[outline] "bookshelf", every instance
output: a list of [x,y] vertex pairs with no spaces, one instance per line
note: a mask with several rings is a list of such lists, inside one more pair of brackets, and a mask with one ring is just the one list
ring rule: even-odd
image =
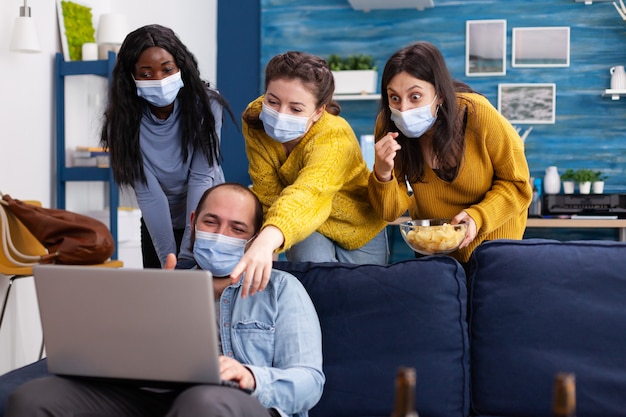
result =
[[108,59],[92,61],[65,61],[62,53],[57,53],[55,59],[55,101],[56,113],[55,117],[56,123],[56,207],[64,210],[66,206],[66,183],[74,181],[99,181],[108,183],[109,215],[109,227],[115,243],[115,250],[111,259],[118,259],[118,217],[119,193],[117,185],[114,180],[111,168],[89,167],[68,167],[66,159],[65,128],[65,77],[75,75],[96,75],[110,79],[115,63],[115,56],[114,52],[109,52]]

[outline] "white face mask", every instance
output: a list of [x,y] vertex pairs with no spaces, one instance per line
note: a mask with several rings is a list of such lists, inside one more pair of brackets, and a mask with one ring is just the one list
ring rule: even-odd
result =
[[181,71],[178,72],[171,75],[160,80],[134,80],[137,88],[137,95],[144,98],[148,102],[157,107],[164,107],[173,103],[177,96],[179,91],[184,85],[181,76]]
[[281,113],[262,103],[262,110],[259,117],[263,123],[265,132],[273,139],[281,143],[285,143],[303,136],[307,132],[309,119],[308,117],[295,116],[287,114]]
[[248,240],[236,238],[214,233],[195,230],[195,241],[193,251],[193,255],[197,263],[201,269],[210,271],[214,276],[221,277],[228,276],[243,256]]
[[402,112],[390,106],[391,114],[391,119],[405,136],[409,138],[418,138],[431,128],[437,118],[438,106],[434,116],[431,114],[431,107],[437,98],[436,94],[434,98],[430,104],[412,109]]

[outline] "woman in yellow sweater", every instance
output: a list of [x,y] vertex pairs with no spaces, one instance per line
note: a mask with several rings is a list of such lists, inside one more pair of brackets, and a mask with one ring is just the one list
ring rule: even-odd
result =
[[[418,42],[396,52],[387,62],[382,77],[382,102],[376,125],[375,166],[369,181],[370,198],[377,212],[387,221],[393,221],[408,210],[411,218],[451,218],[453,224],[464,222],[468,223],[468,233],[459,250],[451,254],[463,263],[468,261],[473,250],[483,241],[502,238],[521,239],[526,226],[527,212],[532,196],[528,167],[522,142],[514,127],[481,95],[473,92],[467,85],[453,81],[440,51],[429,42]],[[407,181],[411,185],[413,196],[408,194]]]
[[324,59],[305,53],[292,51],[272,57],[265,70],[265,94],[250,103],[243,115],[242,122],[253,192],[260,198],[264,209],[264,225],[231,275],[235,280],[241,272],[246,272],[244,279],[252,283],[251,274],[256,276],[250,292],[255,292],[258,277],[263,276],[260,289],[270,272],[274,252],[285,251],[289,261],[368,263],[386,264],[388,257],[388,243],[385,229],[386,223],[372,208],[368,198],[367,184],[370,171],[364,161],[358,141],[349,124],[339,116],[340,107],[333,101],[334,79]]

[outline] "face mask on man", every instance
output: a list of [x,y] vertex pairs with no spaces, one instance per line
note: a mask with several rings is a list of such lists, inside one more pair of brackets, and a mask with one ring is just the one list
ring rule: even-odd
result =
[[193,254],[197,263],[200,268],[211,272],[213,276],[220,277],[228,276],[243,256],[248,241],[244,239],[235,238],[215,233],[200,231],[196,230]]
[[171,75],[160,80],[135,80],[138,96],[143,98],[151,104],[157,107],[164,107],[173,103],[177,96],[179,91],[184,85],[181,76],[181,71],[178,72]]
[[302,136],[306,133],[309,120],[308,117],[295,116],[281,113],[262,103],[262,110],[259,117],[263,123],[265,132],[273,139],[281,143],[285,143],[298,138]]
[[405,136],[409,138],[418,138],[431,128],[437,118],[438,106],[434,116],[431,114],[431,107],[437,97],[435,94],[435,97],[430,104],[412,109],[402,112],[390,106],[391,114],[391,119]]

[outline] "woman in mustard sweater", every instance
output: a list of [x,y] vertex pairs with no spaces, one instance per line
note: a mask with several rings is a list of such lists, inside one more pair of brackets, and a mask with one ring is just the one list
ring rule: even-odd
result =
[[331,100],[334,92],[334,79],[325,61],[318,57],[300,52],[292,51],[273,57],[267,65],[265,73],[265,94],[250,103],[243,115],[242,125],[253,191],[262,202],[265,216],[263,228],[231,275],[233,279],[246,270],[245,280],[251,280],[250,273],[268,278],[274,252],[286,251],[287,260],[294,261],[368,263],[386,264],[388,257],[388,246],[385,228],[386,222],[373,210],[368,198],[367,183],[370,172],[362,156],[358,140],[349,124],[338,115],[341,108]]
[[[382,102],[376,125],[375,164],[373,172],[369,179],[369,194],[376,212],[388,221],[393,221],[408,210],[411,218],[451,218],[453,224],[464,222],[468,223],[468,232],[458,251],[450,254],[465,264],[473,251],[482,241],[502,238],[521,239],[526,226],[527,212],[532,196],[528,167],[521,138],[509,122],[481,95],[474,92],[466,85],[452,80],[440,51],[429,42],[418,42],[395,53],[387,62],[382,77]],[[411,185],[413,196],[408,194],[407,181]]]

